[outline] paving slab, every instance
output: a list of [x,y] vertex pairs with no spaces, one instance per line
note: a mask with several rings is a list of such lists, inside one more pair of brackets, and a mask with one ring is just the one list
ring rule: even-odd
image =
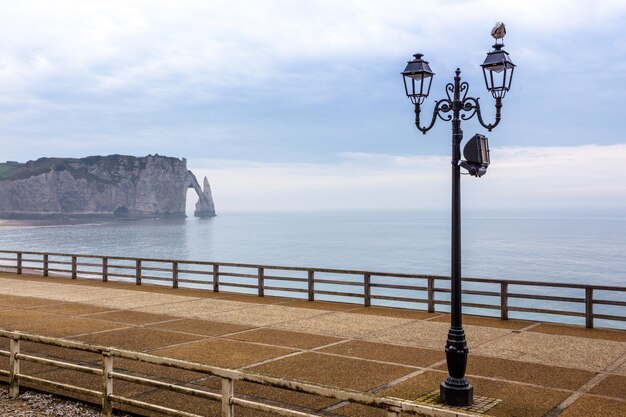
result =
[[[507,329],[518,330],[522,329],[534,324],[532,321],[509,319],[510,320],[501,320],[500,318],[492,317],[486,317],[469,315],[463,314],[463,325],[473,325],[490,327]],[[432,321],[450,324],[450,316],[448,313],[432,319]]]
[[201,339],[201,337],[162,330],[136,327],[80,336],[73,339],[92,344],[131,350],[144,351],[166,346],[169,346]]
[[[170,294],[195,298],[223,298],[229,294],[227,293],[215,293],[209,289],[185,288],[183,283],[180,283],[178,288],[174,289],[169,286],[161,285],[155,285],[142,283],[140,286],[135,286],[137,291],[153,293]],[[122,289],[126,288],[133,284],[123,283],[116,283],[117,286]]]
[[124,327],[124,325],[98,320],[76,317],[70,317],[30,310],[9,310],[7,311],[0,311],[0,327],[9,330],[13,330],[53,337],[63,337],[98,331],[110,330]]
[[60,360],[79,364],[90,363],[94,364],[101,360],[101,356],[100,354],[77,350],[63,348],[35,343],[29,342],[22,342],[21,347],[22,353],[31,354],[35,356],[42,356],[46,358],[58,359]]
[[5,294],[10,292],[13,290],[22,290],[41,291],[41,289],[50,288],[57,286],[57,291],[71,291],[77,288],[79,288],[82,286],[75,286],[71,285],[63,286],[58,286],[58,284],[52,283],[39,282],[35,282],[28,280],[21,280],[23,279],[14,280],[8,279],[10,280],[3,280],[2,286],[0,286],[0,291]]
[[584,327],[571,325],[566,325],[547,323],[543,323],[538,326],[532,328],[530,331],[557,335],[565,335],[590,338],[595,339],[614,340],[612,341],[626,342],[626,331],[621,330],[601,329],[589,329]]
[[[34,282],[29,280],[21,279],[3,279],[0,285],[0,292],[3,294],[10,294],[14,290],[31,290],[36,291],[42,288],[50,287],[54,284],[48,283]],[[69,290],[70,288],[65,289]]]
[[102,298],[89,302],[94,305],[122,309],[134,309],[154,305],[160,306],[165,304],[178,303],[195,300],[195,298],[182,296],[150,293],[133,293],[127,296],[121,297]]
[[626,401],[622,401],[596,397],[588,395],[584,395],[559,415],[559,417],[622,417],[626,416]]
[[177,320],[153,324],[148,327],[150,327],[195,334],[207,336],[219,336],[253,329],[253,327],[230,323],[219,322],[200,319],[179,319]]
[[111,330],[125,327],[124,324],[78,317],[65,317],[59,316],[54,318],[30,323],[21,323],[17,326],[19,330],[29,333],[54,337],[65,337],[89,333]]
[[299,349],[310,349],[344,340],[339,338],[312,334],[308,333],[293,332],[275,329],[256,329],[258,330],[249,331],[228,336],[228,338],[244,341],[248,341],[266,344],[289,347]]
[[[137,396],[134,399],[165,407],[178,409],[186,412],[208,417],[218,417],[222,416],[221,411],[221,404],[218,402],[161,390],[156,390],[149,393]],[[236,406],[234,415],[238,417],[274,417],[276,415],[243,408]],[[160,417],[164,415],[155,413],[150,413],[151,417]],[[133,411],[131,408],[129,411]]]
[[[488,414],[495,417],[535,417],[544,415],[570,395],[570,392],[554,390],[543,387],[536,387],[500,381],[496,381],[476,377],[468,379],[474,387],[475,393],[480,392],[481,396],[500,399],[503,401],[490,410]],[[438,389],[447,376],[447,372],[428,371],[382,391],[378,394],[412,400],[414,400],[420,396]]]
[[521,417],[526,417],[543,416],[570,396],[568,392],[542,387],[527,386],[523,385],[474,377],[469,380],[474,386],[475,392],[479,392],[483,396],[500,399],[503,401],[490,410],[488,414],[495,417],[508,417],[512,416]]
[[173,316],[128,310],[119,310],[117,311],[93,314],[88,317],[92,318],[116,322],[131,324],[143,325],[175,319]]
[[[206,374],[184,370],[132,360],[120,358],[114,358],[113,363],[115,371],[118,372],[128,373],[132,375],[137,375],[144,376],[163,381],[182,384],[197,380],[201,378],[206,378]],[[101,366],[101,360],[97,363]]]
[[9,328],[10,325],[24,321],[25,322],[34,322],[40,320],[44,320],[62,317],[64,317],[59,315],[31,309],[24,310],[15,308],[13,309],[0,311],[0,327]]
[[221,367],[236,368],[293,353],[293,349],[278,347],[267,346],[231,340],[219,339],[209,339],[174,347],[155,350],[151,354]]
[[[539,385],[556,388],[562,388],[572,390],[576,390],[596,376],[596,372],[577,369],[539,364],[492,357],[481,356],[474,354],[470,354],[468,358],[467,374],[481,376],[490,377]],[[442,364],[436,368],[443,370],[447,370],[447,364]]]
[[[329,406],[338,402],[338,400],[323,397],[315,395],[268,386],[242,381],[235,381],[235,391],[236,395],[243,395],[251,399],[260,401],[266,403],[280,403],[304,407],[311,409],[319,409]],[[217,392],[221,389],[221,378],[213,377],[204,380],[189,384],[189,386],[194,387],[199,386],[204,388],[208,387]]]
[[447,376],[447,372],[439,371],[424,371],[424,372],[392,386],[379,391],[377,394],[383,396],[388,396],[410,400],[414,400],[425,394],[429,393],[438,388]]
[[281,303],[282,306],[288,306],[293,307],[314,309],[318,310],[333,311],[342,311],[355,309],[359,305],[344,303],[335,302],[315,301],[311,301],[299,299],[295,300],[292,300]]
[[127,296],[133,294],[119,293],[120,290],[101,290],[97,289],[80,287],[80,288],[69,291],[56,292],[53,288],[41,290],[29,293],[35,297],[39,297],[44,299],[55,300],[61,302],[88,302],[92,304],[100,299],[104,297],[118,297]]
[[30,297],[26,297],[6,295],[2,295],[0,298],[0,306],[4,307],[17,308],[25,308],[45,306],[53,305],[58,304],[58,302],[45,299]]
[[438,316],[441,313],[430,313],[423,311],[397,308],[379,307],[377,306],[363,307],[357,307],[349,311],[350,313],[359,314],[371,315],[375,316],[390,317],[410,319],[419,320]]
[[[373,335],[365,337],[368,340],[430,348],[437,349],[442,349],[446,342],[449,328],[449,324],[429,321],[414,321],[410,323],[381,331]],[[464,327],[468,345],[471,349],[489,341],[500,338],[510,333],[509,329],[502,329],[479,326],[466,325]]]
[[605,379],[591,389],[590,393],[613,397],[620,399],[626,400],[626,376],[612,375],[608,375]]
[[238,294],[234,293],[222,292],[222,299],[226,300],[243,302],[255,304],[281,304],[285,302],[290,301],[290,299],[281,297],[275,297],[271,296],[259,297],[255,294]]
[[36,307],[35,309],[39,311],[56,314],[78,316],[104,312],[115,311],[110,308],[94,306],[89,304],[77,303],[63,303],[59,304],[46,305],[42,307]]
[[[95,295],[102,294],[97,288],[93,288],[81,286],[61,286],[53,284],[46,284],[46,285],[35,283],[27,282],[25,283],[17,283],[8,288],[1,288],[0,293],[6,295],[37,297],[50,300],[73,301],[78,301],[91,299]],[[123,291],[121,290],[105,290],[103,291]]]
[[278,325],[283,322],[288,322],[309,317],[320,316],[327,312],[317,310],[291,307],[286,307],[278,305],[264,305],[262,306],[244,308],[231,311],[202,315],[200,317],[210,320],[216,320],[252,326],[263,326]]
[[309,352],[256,366],[249,371],[266,374],[272,376],[357,390],[368,390],[379,386],[411,373],[412,369],[402,366],[378,363],[359,359],[339,357]]
[[363,341],[353,340],[326,348],[320,350],[321,353],[331,353],[346,356],[388,362],[419,367],[424,367],[432,365],[440,361],[445,360],[445,355],[442,350],[436,350],[426,349]]
[[474,353],[524,361],[560,366],[594,370],[604,370],[626,353],[626,343],[569,336],[524,332],[511,334],[480,346],[474,350]]
[[223,300],[219,299],[197,299],[197,300],[160,305],[153,305],[146,307],[137,308],[136,310],[146,312],[189,318],[225,312],[238,309],[249,308],[251,304],[240,302]]
[[303,393],[245,382],[239,382],[235,384],[237,391],[247,396],[251,396],[258,400],[265,402],[270,402],[262,400],[269,400],[277,403],[281,403],[314,409],[320,409],[336,403],[337,400],[309,394]]
[[359,338],[367,336],[379,331],[403,324],[410,323],[412,320],[385,317],[357,315],[344,312],[333,312],[298,320],[278,324],[272,327],[286,330],[306,332],[341,337],[350,337]]
[[[99,391],[102,389],[102,376],[64,369],[58,369],[36,375],[40,378],[64,384],[77,386],[83,388]],[[116,395],[129,396],[133,396],[143,392],[150,391],[150,387],[145,386],[124,381],[116,380],[114,383],[114,392]],[[60,393],[68,392],[59,388]],[[38,384],[34,383],[35,387]]]

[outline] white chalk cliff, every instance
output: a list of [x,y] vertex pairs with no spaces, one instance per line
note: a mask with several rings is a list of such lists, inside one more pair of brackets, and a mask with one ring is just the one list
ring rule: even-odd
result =
[[185,216],[187,189],[194,188],[199,196],[195,214],[199,217],[215,217],[215,209],[207,178],[202,191],[194,174],[186,168],[186,160],[158,155],[142,157],[111,155],[107,156],[94,156],[80,159],[66,158],[43,158],[22,164],[12,163],[0,164],[0,218],[34,218],[50,216],[79,215],[92,215],[134,217]]

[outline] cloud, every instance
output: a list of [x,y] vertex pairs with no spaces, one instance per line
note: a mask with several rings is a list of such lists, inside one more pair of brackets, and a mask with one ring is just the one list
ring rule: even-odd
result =
[[[501,19],[510,22],[511,37],[523,35],[544,43],[544,52],[550,51],[550,37],[557,38],[574,28],[591,34],[615,29],[626,9],[621,1],[545,1],[506,2],[491,0],[457,1],[384,2],[363,0],[343,1],[231,1],[221,0],[184,2],[111,0],[97,3],[72,0],[48,1],[26,0],[5,4],[0,15],[0,26],[4,41],[0,47],[0,83],[5,92],[51,88],[50,81],[78,81],[85,93],[97,94],[130,89],[141,89],[142,94],[159,96],[163,95],[190,94],[200,99],[210,97],[213,89],[263,87],[258,82],[272,80],[296,86],[302,81],[301,74],[311,75],[311,63],[324,62],[348,73],[359,66],[359,61],[405,57],[417,44],[446,56],[465,44],[481,39],[488,47],[488,32],[494,20]],[[460,31],[449,28],[474,27],[482,30]],[[540,52],[528,50],[528,57],[541,56]]]
[[[450,205],[450,158],[446,156],[400,156],[353,153],[342,155],[342,160],[334,164],[273,164],[244,161],[190,160],[187,165],[199,176],[209,176],[218,210],[227,211],[301,210],[334,209],[445,209]],[[492,148],[491,153],[492,163],[486,175],[479,179],[468,176],[462,177],[463,206],[468,209],[527,209],[550,208],[573,209],[607,209],[626,208],[626,145],[586,145],[575,147],[534,147]]]
[[[440,96],[455,67],[460,66],[473,94],[486,96],[478,66],[492,42],[488,32],[497,19],[508,23],[507,48],[518,65],[512,93],[507,95],[501,129],[509,132],[503,143],[585,144],[592,133],[607,143],[624,142],[611,121],[621,116],[622,75],[626,62],[623,21],[626,14],[626,2],[613,0],[583,1],[422,0],[413,2],[369,0],[321,1],[188,0],[183,2],[135,0],[109,0],[105,2],[26,0],[0,3],[0,144],[7,159],[26,160],[42,156],[83,156],[94,153],[177,154],[263,160],[326,160],[344,151],[411,153],[411,110],[404,96],[399,73],[413,52],[423,51],[437,74],[432,96]],[[529,132],[535,121],[542,119],[542,132]],[[438,147],[425,145],[425,152],[434,152]],[[576,98],[584,98],[585,114]],[[545,109],[552,109],[551,118],[544,117]]]

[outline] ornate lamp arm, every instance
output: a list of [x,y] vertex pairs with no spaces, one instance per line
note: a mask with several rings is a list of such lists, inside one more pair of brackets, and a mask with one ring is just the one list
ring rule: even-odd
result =
[[496,107],[495,122],[488,124],[483,120],[480,107],[479,98],[468,97],[463,99],[462,106],[462,110],[465,112],[472,112],[468,114],[461,114],[461,120],[469,120],[476,114],[478,118],[480,124],[489,131],[492,131],[499,123],[501,119],[502,98],[496,98],[495,109]]
[[452,114],[444,117],[443,114],[452,111],[452,104],[450,100],[446,99],[442,99],[435,102],[435,106],[433,111],[433,115],[430,124],[425,127],[420,126],[420,122],[421,104],[415,104],[415,124],[418,129],[424,134],[434,127],[437,117],[438,117],[445,121],[450,121],[452,118]]

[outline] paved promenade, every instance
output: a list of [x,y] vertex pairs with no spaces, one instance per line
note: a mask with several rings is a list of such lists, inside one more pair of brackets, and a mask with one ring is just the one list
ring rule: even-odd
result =
[[[317,383],[413,400],[434,391],[447,374],[443,351],[449,319],[445,314],[377,307],[362,307],[348,304],[316,302],[160,287],[0,273],[0,328],[87,342],[286,378]],[[512,320],[507,321],[469,316],[464,323],[470,349],[468,377],[477,395],[502,400],[487,413],[494,416],[626,416],[626,331],[615,331]],[[384,416],[384,413],[305,394],[283,392],[272,388],[243,383],[236,388],[250,395],[344,416]],[[217,415],[205,402],[128,384],[124,389],[138,399],[168,406],[176,405],[187,411],[207,415]],[[29,363],[39,377],[69,383],[100,386],[100,379]],[[200,380],[190,372],[169,370],[168,379],[217,388],[218,380]],[[148,366],[127,363],[130,371],[148,374],[155,371]],[[2,359],[0,368],[7,369],[7,361]],[[240,412],[240,416],[261,414]],[[72,358],[87,361],[91,358]]]

